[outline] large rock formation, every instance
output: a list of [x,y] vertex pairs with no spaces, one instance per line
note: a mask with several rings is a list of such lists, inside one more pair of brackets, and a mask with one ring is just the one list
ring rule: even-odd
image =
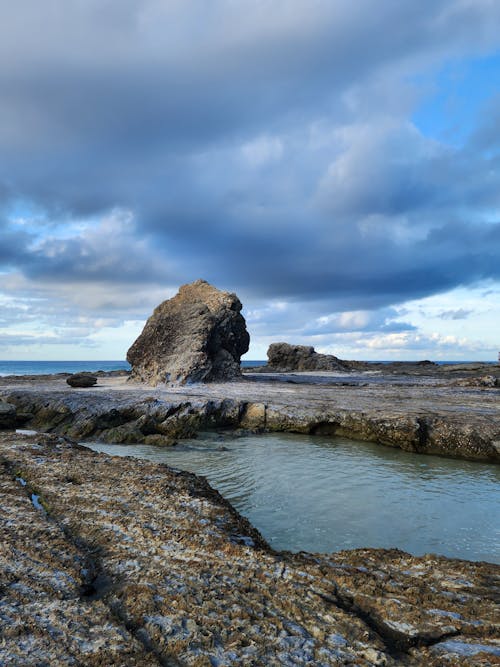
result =
[[249,348],[249,337],[244,319],[240,312],[242,304],[234,293],[220,291],[203,280],[198,280],[194,283],[182,286],[176,296],[160,304],[147,321],[143,331],[128,351],[127,358],[132,367],[131,378],[154,385],[163,382],[179,384],[227,380],[240,376],[240,358]]
[[272,370],[283,372],[298,371],[309,371],[313,370],[322,371],[346,371],[350,370],[348,364],[339,359],[333,355],[326,355],[317,353],[312,346],[291,345],[286,343],[274,343],[269,346],[268,353],[268,368]]

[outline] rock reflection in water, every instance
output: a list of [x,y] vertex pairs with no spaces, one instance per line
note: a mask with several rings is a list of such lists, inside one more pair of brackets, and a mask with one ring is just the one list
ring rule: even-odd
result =
[[258,528],[274,548],[325,552],[361,547],[397,547],[417,555],[432,552],[465,559],[500,562],[499,495],[500,470],[494,465],[413,454],[377,445],[340,438],[283,434],[252,435],[236,438],[215,434],[204,434],[199,438],[169,449],[142,445],[115,445],[91,444],[92,448],[112,454],[142,457],[203,475],[244,515]]

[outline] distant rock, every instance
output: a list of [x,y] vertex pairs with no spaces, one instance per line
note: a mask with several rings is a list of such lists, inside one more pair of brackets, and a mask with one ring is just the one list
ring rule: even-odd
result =
[[89,374],[83,373],[78,373],[70,376],[66,379],[67,384],[74,388],[86,388],[94,386],[97,382],[97,377]]
[[15,429],[16,425],[16,406],[12,404],[0,400],[0,429]]
[[318,354],[312,346],[292,345],[285,343],[274,343],[269,346],[268,353],[268,362],[267,369],[280,372],[301,371],[346,371],[350,370],[349,365],[333,355]]
[[193,283],[182,286],[176,296],[160,304],[147,321],[143,331],[127,352],[127,360],[132,366],[131,379],[154,385],[162,382],[179,384],[229,380],[240,376],[240,358],[249,348],[249,338],[245,321],[241,313],[242,304],[235,294],[221,291],[203,280],[198,280]]

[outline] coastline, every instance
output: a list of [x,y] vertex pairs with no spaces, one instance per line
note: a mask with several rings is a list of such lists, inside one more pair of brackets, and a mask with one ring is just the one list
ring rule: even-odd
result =
[[495,591],[500,568],[490,563],[459,560],[431,554],[419,557],[394,549],[359,549],[327,555],[273,551],[254,527],[200,477],[146,461],[98,454],[76,443],[79,438],[126,442],[130,437],[167,445],[202,429],[220,427],[238,430],[344,434],[415,452],[498,462],[500,425],[499,389],[466,384],[478,376],[478,366],[440,371],[418,368],[408,372],[399,372],[303,373],[245,373],[241,380],[219,384],[152,387],[128,382],[126,373],[102,373],[95,387],[72,390],[61,376],[0,378],[0,397],[11,426],[52,432],[31,434],[0,431],[0,489],[3,520],[0,547],[3,577],[1,665],[53,664],[166,665],[205,667],[232,665],[427,665],[495,665],[500,659]]
[[[65,435],[76,440],[93,439],[109,442],[145,442],[149,444],[170,445],[178,438],[193,437],[198,431],[218,427],[259,431],[275,431],[344,436],[420,453],[494,462],[500,462],[500,406],[498,386],[483,386],[478,380],[484,379],[484,365],[435,366],[404,364],[381,369],[361,367],[348,373],[328,372],[276,373],[251,369],[246,371],[241,379],[232,382],[153,387],[129,381],[125,370],[99,374],[96,387],[75,390],[66,385],[65,376],[15,376],[0,379],[0,398],[15,407],[15,425]],[[496,367],[486,376],[498,382],[500,367]]]

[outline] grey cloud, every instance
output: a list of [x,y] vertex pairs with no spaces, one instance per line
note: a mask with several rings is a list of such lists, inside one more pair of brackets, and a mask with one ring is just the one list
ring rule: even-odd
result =
[[32,238],[31,234],[27,230],[13,228],[13,227],[0,219],[0,269],[14,266],[29,255],[28,246]]
[[85,347],[97,347],[96,342],[86,337],[58,335],[50,336],[30,335],[8,334],[0,333],[0,348],[21,347],[35,345],[53,345],[58,346],[72,344],[76,344]]
[[460,308],[461,309],[453,309],[440,312],[438,316],[442,319],[454,320],[458,320],[467,319],[473,312],[473,310],[464,309]]
[[[483,52],[497,45],[500,6],[485,0],[460,4],[451,0],[330,2],[260,3],[211,3],[209,10],[194,2],[144,0],[68,2],[0,2],[0,201],[3,211],[23,199],[45,215],[45,221],[25,230],[1,224],[0,263],[17,267],[25,282],[18,289],[67,307],[69,319],[83,312],[125,318],[146,316],[154,300],[181,283],[201,276],[240,295],[250,305],[277,298],[293,304],[290,328],[302,333],[306,323],[326,313],[381,308],[487,278],[499,278],[499,222],[483,223],[484,213],[499,202],[498,164],[485,148],[498,126],[488,117],[465,148],[450,150],[423,137],[408,121],[408,78],[451,57]],[[412,325],[385,319],[380,312],[370,326],[387,331],[408,331]],[[59,228],[82,217],[96,219],[83,231],[61,234]],[[130,212],[134,222],[106,224],[114,209]],[[268,312],[267,328],[282,326],[280,318]]]

